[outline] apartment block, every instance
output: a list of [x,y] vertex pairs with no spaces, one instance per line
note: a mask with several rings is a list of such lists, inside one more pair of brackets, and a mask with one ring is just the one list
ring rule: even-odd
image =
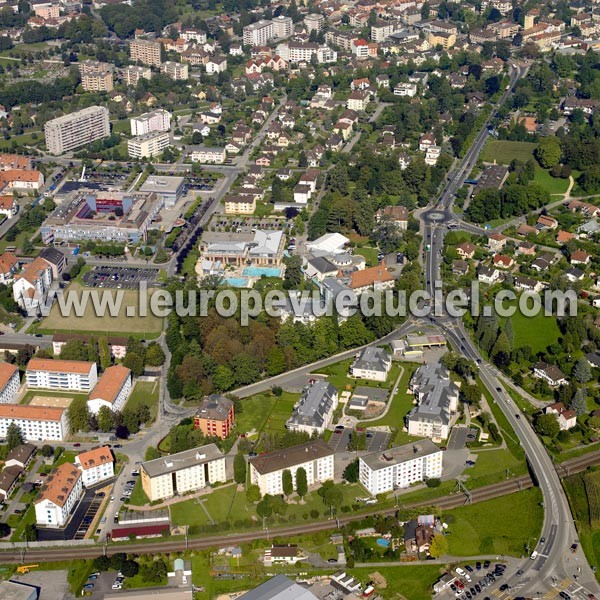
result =
[[49,440],[62,441],[68,433],[67,411],[63,408],[10,404],[0,404],[0,436],[6,437],[8,426],[12,423],[18,424],[25,441],[40,441]]
[[174,80],[187,80],[189,77],[189,67],[187,63],[181,63],[173,61],[165,61],[160,67],[161,72],[165,74]]
[[134,87],[141,79],[145,79],[150,80],[152,76],[152,72],[150,68],[141,66],[129,65],[123,70],[122,74],[123,80],[126,85]]
[[69,519],[71,511],[77,504],[82,493],[82,479],[80,471],[73,465],[65,462],[49,475],[38,499],[34,502],[37,525],[53,528],[63,527]]
[[308,34],[314,31],[320,32],[324,26],[325,22],[325,19],[323,15],[319,13],[310,13],[304,17],[304,24]]
[[234,422],[234,405],[233,401],[219,394],[212,394],[203,399],[194,418],[194,428],[202,431],[204,435],[209,437],[214,436],[224,439],[230,435]]
[[14,274],[13,293],[13,298],[21,308],[28,312],[36,310],[45,301],[49,289],[53,281],[53,272],[52,265],[44,259],[38,256],[30,263],[24,266],[22,272]]
[[130,58],[134,61],[138,61],[143,64],[151,66],[160,67],[161,63],[162,63],[161,54],[162,47],[160,42],[151,40],[141,39],[135,39],[130,42]]
[[251,483],[259,486],[262,495],[268,494],[275,495],[283,493],[282,480],[283,471],[287,470],[291,472],[294,486],[296,490],[296,474],[298,469],[303,468],[306,473],[307,485],[311,485],[334,479],[334,452],[323,439],[318,439],[307,443],[249,458]]
[[114,458],[110,449],[106,446],[102,446],[79,454],[75,457],[75,466],[80,470],[82,478],[82,483],[84,487],[90,487],[102,481],[112,478],[114,475]]
[[226,470],[225,457],[214,443],[200,447],[142,463],[140,471],[143,489],[150,501],[168,498],[204,488],[216,482],[226,482]]
[[114,412],[122,410],[131,391],[132,383],[131,370],[121,365],[114,365],[107,368],[94,387],[89,396],[87,404],[91,413],[97,414],[101,407],[105,406]]
[[273,27],[273,36],[276,38],[283,38],[291,36],[293,32],[293,21],[291,17],[287,16],[280,15],[272,19]]
[[261,20],[246,26],[243,29],[243,44],[249,46],[257,46],[266,45],[274,36],[274,32],[273,21],[269,20]]
[[163,132],[170,131],[172,114],[164,109],[157,109],[152,111],[151,111],[130,119],[131,135],[134,136],[138,136],[155,131]]
[[155,157],[161,155],[165,148],[170,147],[170,137],[168,132],[152,131],[145,134],[137,136],[129,140],[127,144],[128,150],[128,155],[132,158],[138,159]]
[[29,361],[26,371],[26,380],[28,388],[36,388],[73,391],[80,392],[90,392],[98,382],[97,367],[95,362],[68,360],[40,359],[34,358]]
[[226,151],[224,147],[199,147],[192,151],[190,157],[193,162],[223,164],[226,159]]
[[108,136],[110,133],[109,112],[107,108],[102,106],[91,106],[86,108],[48,121],[45,125],[45,139],[47,148],[50,153],[56,155],[73,150]]
[[4,362],[0,363],[0,404],[4,404],[13,403],[20,385],[20,381],[19,370],[17,366]]
[[97,72],[88,73],[81,75],[81,85],[85,91],[94,92],[111,92],[114,88],[114,83],[112,71],[95,71]]
[[409,444],[366,455],[359,458],[359,482],[373,495],[408,487],[414,483],[422,481],[428,478],[440,478],[442,474],[442,460],[443,452],[431,440],[425,439],[413,444]]

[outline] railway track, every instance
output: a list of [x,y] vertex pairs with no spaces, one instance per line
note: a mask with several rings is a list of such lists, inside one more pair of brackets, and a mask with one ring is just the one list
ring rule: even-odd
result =
[[[343,516],[338,519],[278,528],[271,530],[264,530],[213,536],[184,540],[118,544],[71,548],[64,547],[40,548],[18,548],[0,551],[0,563],[21,563],[26,559],[30,562],[47,562],[73,559],[74,553],[78,559],[94,558],[102,554],[111,555],[121,552],[141,554],[150,552],[154,554],[192,550],[200,550],[220,546],[235,545],[259,539],[270,539],[274,537],[283,537],[334,529],[365,518],[364,514]],[[452,494],[430,501],[424,501],[403,505],[408,508],[416,508],[424,506],[434,506],[439,509],[446,510],[462,506],[469,502],[474,503],[481,502],[534,487],[534,483],[528,474],[518,477],[475,489],[470,492],[470,499],[463,493]],[[584,470],[591,465],[600,464],[600,450],[599,450],[555,466],[560,477],[571,475]],[[395,515],[397,508],[379,510],[374,513],[380,515]]]

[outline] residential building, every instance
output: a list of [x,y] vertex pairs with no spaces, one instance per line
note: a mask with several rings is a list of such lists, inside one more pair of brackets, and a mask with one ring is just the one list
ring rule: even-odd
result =
[[52,359],[44,359],[32,358],[28,363],[25,375],[28,388],[36,388],[90,392],[98,380],[96,363],[84,361]]
[[439,45],[445,50],[453,48],[456,43],[456,35],[457,34],[443,31],[429,31],[427,39],[428,43],[434,48]]
[[392,363],[391,356],[384,347],[366,346],[356,357],[350,368],[350,373],[352,377],[375,381],[386,382]]
[[225,147],[206,147],[202,146],[191,151],[190,159],[194,162],[217,164],[224,164],[227,156]]
[[508,239],[507,237],[500,233],[493,233],[488,236],[488,240],[487,245],[490,250],[495,253],[501,251],[507,243]]
[[304,18],[304,24],[309,36],[312,31],[320,32],[325,24],[325,18],[322,14],[318,13],[308,13]]
[[449,371],[440,363],[432,362],[420,366],[415,372],[411,380],[409,390],[413,392],[417,401],[417,406],[411,410],[407,417],[408,434],[420,437],[427,437],[433,440],[444,440],[448,438],[453,418],[458,409],[458,386],[451,380]]
[[416,442],[359,457],[359,480],[368,492],[374,495],[408,487],[413,484],[431,478],[441,478],[443,469],[443,451],[430,440],[426,439]]
[[18,487],[18,483],[24,471],[18,466],[5,466],[0,474],[0,501],[6,502],[13,493]]
[[397,96],[406,97],[414,97],[417,93],[417,85],[414,83],[397,83],[393,90],[393,94]]
[[227,70],[227,58],[223,54],[218,56],[213,56],[208,59],[205,65],[206,73],[209,74],[216,74],[224,72]]
[[306,560],[308,557],[300,551],[297,545],[293,544],[285,544],[277,545],[273,544],[270,548],[264,550],[264,562],[265,566],[270,566],[276,563],[294,565],[300,561]]
[[53,279],[57,279],[61,276],[67,265],[65,254],[56,248],[48,247],[40,251],[38,256],[46,261],[51,267]]
[[205,436],[209,437],[216,436],[222,439],[226,438],[230,435],[234,422],[235,414],[233,401],[223,395],[215,394],[211,394],[203,399],[194,417],[194,429],[200,429]]
[[395,283],[395,278],[386,268],[384,264],[379,264],[377,266],[355,271],[351,273],[348,285],[353,291],[357,297],[369,290],[382,291],[393,288]]
[[556,402],[544,408],[544,414],[552,414],[556,415],[560,430],[563,431],[569,430],[577,425],[577,415],[575,411],[570,409],[567,409],[562,402]]
[[170,131],[172,114],[164,109],[158,109],[151,111],[130,119],[131,135],[134,136],[138,136],[156,131],[161,132],[166,132]]
[[547,382],[552,387],[558,387],[562,385],[566,385],[567,381],[565,376],[559,368],[555,365],[551,365],[544,362],[537,362],[533,368],[533,376]]
[[0,362],[0,404],[9,404],[13,403],[20,386],[20,378],[18,366],[4,362]]
[[311,435],[315,433],[320,434],[324,432],[332,422],[333,414],[338,404],[338,391],[331,383],[321,380],[315,380],[303,389],[300,399],[296,402],[292,416],[286,421],[286,428],[295,431],[303,431]]
[[212,241],[201,240],[200,247],[202,258],[221,262],[225,265],[243,266],[249,263],[256,266],[279,266],[282,260],[285,243],[285,234],[281,231],[269,231],[257,230],[253,235],[236,234],[226,240]]
[[365,110],[370,100],[370,93],[364,91],[358,90],[354,90],[349,96],[347,100],[347,108],[355,111],[360,112]]
[[473,258],[476,250],[476,247],[472,243],[468,242],[463,242],[465,243],[457,244],[456,249],[457,253],[461,259],[465,260]]
[[38,447],[30,443],[25,443],[17,446],[9,451],[4,464],[4,468],[9,467],[17,467],[23,470],[27,468],[33,459]]
[[309,486],[329,480],[334,480],[334,452],[323,439],[317,439],[306,443],[249,458],[250,474],[250,482],[259,486],[262,495],[269,494],[274,495],[283,494],[282,479],[283,471],[289,470],[292,475],[294,490],[296,486],[296,473],[299,468],[303,468],[306,473],[306,479]]
[[4,195],[0,197],[0,214],[5,216],[7,218],[11,218],[17,214],[18,210],[18,205],[15,200],[14,196],[10,195]]
[[77,504],[82,493],[82,477],[80,471],[73,465],[69,463],[63,463],[48,476],[40,495],[35,502],[36,525],[52,528],[59,528],[64,526],[68,521],[72,510]]
[[162,46],[160,42],[151,40],[141,39],[135,39],[130,42],[130,56],[133,61],[137,61],[143,64],[151,66],[160,67],[162,60],[161,56],[162,50]]
[[477,273],[478,275],[478,281],[491,285],[501,279],[501,274],[499,270],[489,266],[480,266]]
[[50,154],[59,155],[86,145],[110,135],[109,110],[103,106],[91,106],[81,110],[47,121],[44,126],[46,146]]
[[173,61],[164,61],[160,67],[160,71],[165,74],[169,77],[174,80],[187,80],[189,77],[189,67],[187,63],[181,63]]
[[53,280],[52,266],[47,261],[40,257],[36,257],[32,262],[25,265],[23,271],[14,275],[13,292],[13,297],[16,303],[24,310],[29,313],[38,309],[40,305],[44,302]]
[[408,223],[408,209],[403,206],[395,205],[397,206],[387,206],[377,211],[376,216],[378,222],[383,221],[391,221],[401,230],[406,230]]
[[189,42],[194,42],[199,45],[204,45],[207,41],[207,35],[205,31],[198,29],[189,28],[185,28],[181,30],[180,35],[181,38]]
[[142,463],[140,471],[143,489],[150,501],[161,500],[201,489],[217,482],[226,482],[226,476],[225,457],[214,443],[203,446]]
[[132,383],[131,370],[121,365],[113,365],[106,369],[90,393],[87,404],[90,412],[96,415],[102,406],[108,407],[111,411],[116,412],[122,410],[131,391]]
[[150,68],[146,67],[133,65],[129,65],[124,68],[123,73],[123,80],[126,85],[133,87],[137,86],[137,83],[142,79],[150,80],[152,76],[152,72]]
[[170,146],[170,137],[168,132],[152,131],[128,140],[127,145],[129,157],[136,159],[149,158],[161,155],[164,150]]
[[273,577],[257,587],[239,597],[238,600],[317,600],[317,596],[304,587],[296,583],[284,575],[280,575]]
[[372,41],[379,43],[385,40],[402,29],[402,25],[399,21],[378,19],[371,25],[370,36]]
[[112,65],[92,60],[79,63],[81,79],[81,85],[85,91],[96,92],[111,92],[114,88],[114,82],[113,78]]
[[81,472],[83,486],[87,488],[93,486],[114,476],[114,458],[110,449],[106,446],[102,446],[91,450],[80,453],[75,457],[75,465]]
[[223,200],[225,210],[225,214],[240,214],[253,215],[256,209],[256,196],[249,194],[236,194],[232,195],[227,195]]
[[25,441],[40,441],[49,440],[62,441],[66,436],[68,432],[67,411],[63,408],[13,404],[0,404],[0,436],[6,437],[8,426],[12,423],[16,423],[19,427]]
[[273,29],[273,38],[283,38],[291,36],[293,32],[293,21],[291,17],[282,15],[277,16],[272,19]]
[[274,37],[274,32],[273,21],[269,20],[260,20],[256,22],[248,25],[243,28],[243,44],[247,46],[263,46],[268,44]]

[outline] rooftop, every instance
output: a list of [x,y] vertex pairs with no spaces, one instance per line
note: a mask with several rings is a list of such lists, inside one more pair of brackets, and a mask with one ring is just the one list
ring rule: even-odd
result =
[[296,425],[304,425],[310,427],[321,427],[325,424],[326,417],[332,409],[334,400],[333,399],[337,394],[337,390],[330,382],[318,380],[304,388],[300,400],[296,403],[293,414],[288,421],[289,424]]
[[415,443],[411,443],[401,446],[388,449],[361,457],[361,460],[372,470],[379,470],[390,466],[400,464],[414,459],[431,455],[442,451],[430,439],[423,439]]
[[196,414],[197,418],[209,419],[219,421],[223,421],[227,420],[230,411],[233,405],[233,401],[224,396],[217,394],[211,394],[203,399]]
[[97,448],[78,454],[75,460],[80,465],[83,470],[87,470],[103,464],[114,462],[114,459],[111,451],[106,445],[101,447]]
[[27,371],[46,371],[66,373],[74,373],[84,375],[88,375],[94,363],[85,361],[50,359],[44,359],[32,358],[27,365]]
[[72,464],[68,463],[63,463],[52,472],[47,478],[45,487],[34,504],[38,504],[45,501],[51,501],[56,505],[62,507],[66,502],[81,476],[79,469]]
[[313,441],[253,457],[249,459],[250,464],[261,474],[271,473],[297,465],[329,456],[335,454],[332,450],[323,439],[318,439]]
[[277,575],[254,589],[241,596],[238,600],[317,600],[317,597],[308,590],[294,582],[284,575]]
[[107,368],[94,387],[90,394],[89,400],[100,399],[112,403],[116,400],[118,395],[127,379],[131,377],[131,370],[121,365],[114,365]]
[[142,469],[151,477],[156,477],[167,474],[186,469],[222,458],[223,454],[215,444],[210,444],[203,446],[188,450],[142,463]]

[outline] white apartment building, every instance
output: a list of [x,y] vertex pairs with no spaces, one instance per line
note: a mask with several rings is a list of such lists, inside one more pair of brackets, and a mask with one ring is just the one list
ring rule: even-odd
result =
[[189,67],[187,63],[181,63],[173,61],[166,61],[160,65],[160,71],[168,76],[174,80],[187,80],[189,77]]
[[134,136],[140,136],[154,131],[163,132],[170,131],[172,114],[164,109],[157,109],[152,111],[151,111],[130,119],[131,135]]
[[413,83],[398,83],[394,88],[393,93],[394,95],[404,97],[414,97],[417,92],[417,85]]
[[114,476],[114,458],[110,449],[106,445],[78,454],[75,459],[75,466],[80,470],[82,479],[83,486],[89,487]]
[[146,67],[133,65],[129,65],[123,69],[123,80],[126,85],[131,86],[136,86],[140,79],[145,79],[150,80],[152,76],[152,72],[150,68]]
[[68,521],[71,512],[78,502],[82,492],[82,479],[80,471],[73,465],[65,462],[49,475],[40,496],[35,502],[36,525],[54,528],[63,527]]
[[143,64],[151,66],[160,67],[162,61],[161,56],[161,43],[157,41],[141,39],[135,39],[130,42],[130,56],[133,61],[138,61]]
[[243,44],[247,46],[257,46],[266,45],[274,36],[274,32],[273,21],[269,20],[260,20],[256,22],[246,26],[243,29]]
[[13,404],[0,404],[0,436],[5,439],[9,424],[14,423],[18,425],[25,440],[29,442],[49,440],[62,441],[68,433],[67,411],[63,408]]
[[26,371],[26,380],[28,388],[37,388],[89,392],[93,389],[98,381],[97,366],[95,362],[64,360],[42,359],[34,358],[29,361]]
[[205,65],[206,73],[208,74],[212,74],[224,72],[227,70],[227,58],[223,55],[210,57]]
[[195,29],[183,29],[180,33],[180,37],[188,42],[195,42],[200,45],[204,45],[207,41],[207,34],[203,30]]
[[273,27],[273,36],[276,38],[283,38],[291,36],[293,32],[293,21],[291,17],[281,15],[276,17],[272,19]]
[[219,147],[201,147],[192,151],[190,157],[193,162],[219,164],[223,164],[226,159],[226,149]]
[[294,488],[296,490],[296,473],[299,468],[304,468],[308,486],[334,479],[334,452],[323,439],[317,439],[307,443],[249,458],[251,483],[259,486],[262,495],[268,494],[275,495],[283,493],[282,480],[283,471],[287,470],[291,472]]
[[408,487],[412,484],[428,478],[441,478],[443,469],[442,464],[443,452],[430,440],[426,439],[415,443],[393,448],[359,457],[359,482],[373,495]]
[[159,156],[164,150],[170,146],[170,139],[169,132],[153,131],[135,137],[127,141],[128,153],[129,157],[136,159],[149,158]]
[[110,132],[109,111],[105,106],[91,106],[81,110],[47,121],[44,127],[46,145],[49,152],[55,155],[59,155],[108,136]]
[[172,497],[177,494],[182,495],[187,492],[199,490],[216,482],[226,482],[226,464],[224,456],[215,444],[209,444],[200,447],[142,463],[140,471],[143,489],[150,501],[158,500]]
[[30,263],[25,265],[22,271],[14,275],[13,292],[13,297],[16,303],[27,312],[35,310],[44,302],[53,281],[53,274],[52,265],[44,259],[38,256]]
[[0,363],[0,404],[6,404],[13,403],[20,385],[19,369],[14,365],[4,362]]
[[97,414],[101,407],[106,405],[112,412],[121,411],[132,389],[132,383],[131,370],[121,365],[114,365],[107,368],[94,387],[89,396],[87,404],[91,413]]

